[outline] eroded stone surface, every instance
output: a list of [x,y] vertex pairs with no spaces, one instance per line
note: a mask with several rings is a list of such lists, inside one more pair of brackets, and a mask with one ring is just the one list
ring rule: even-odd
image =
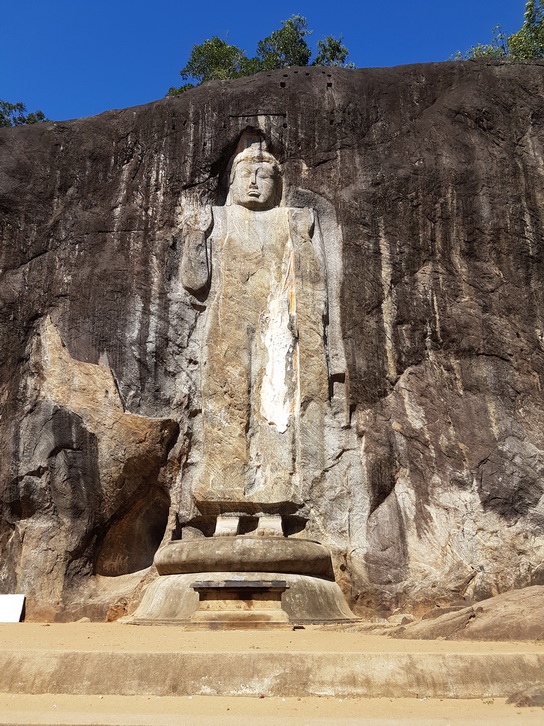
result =
[[404,625],[391,633],[392,637],[415,639],[479,640],[511,640],[540,641],[544,639],[544,624],[542,616],[544,604],[544,586],[532,586],[519,591],[508,592],[456,611],[446,613],[430,619],[423,619],[419,622]]
[[[135,586],[130,570],[150,563],[131,549],[137,522],[154,522],[145,552],[156,548],[169,500],[171,527],[177,514],[192,511],[192,489],[202,447],[201,354],[207,299],[182,286],[182,254],[188,238],[184,223],[191,210],[225,205],[229,164],[244,129],[259,129],[283,168],[283,207],[316,212],[322,234],[328,297],[327,408],[321,429],[308,428],[308,450],[322,453],[305,499],[309,521],[304,534],[334,549],[337,580],[354,605],[393,609],[480,599],[514,588],[543,583],[543,331],[544,87],[542,65],[480,61],[370,70],[298,69],[206,85],[180,97],[83,120],[0,130],[0,532],[2,592],[25,591],[44,616],[76,609],[71,598],[88,579],[127,577],[127,597]],[[38,350],[49,315],[71,362],[61,379],[45,375]],[[72,390],[81,365],[86,366],[84,404]],[[104,554],[108,536],[115,552],[122,566]],[[190,233],[205,236],[209,219]]]
[[544,684],[540,684],[532,687],[520,692],[511,695],[506,702],[516,705],[518,707],[544,707]]
[[[157,475],[177,432],[175,421],[148,418],[125,413],[110,368],[72,359],[51,320],[45,317],[30,352],[27,411],[18,428],[19,472],[16,478],[20,498],[8,500],[12,529],[8,533],[2,571],[12,579],[13,587],[29,591],[27,610],[29,618],[54,618],[65,610],[77,609],[85,599],[78,591],[84,584],[88,598],[89,580],[96,575],[119,576],[149,567],[166,528],[169,504],[167,491],[158,485]],[[105,616],[112,589],[106,586],[103,612]]]

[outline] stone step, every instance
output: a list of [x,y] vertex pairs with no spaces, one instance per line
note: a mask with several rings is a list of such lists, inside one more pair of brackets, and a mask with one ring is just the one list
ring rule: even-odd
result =
[[33,694],[60,693],[87,695],[113,695],[186,696],[190,695],[245,696],[301,697],[316,696],[355,697],[502,698],[541,682],[544,674],[544,653],[507,653],[351,652],[347,653],[329,652],[125,652],[81,650],[28,650],[4,650],[0,652],[0,692]]

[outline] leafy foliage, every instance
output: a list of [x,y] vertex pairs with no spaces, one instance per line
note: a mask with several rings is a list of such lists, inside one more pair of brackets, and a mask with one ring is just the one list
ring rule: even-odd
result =
[[307,29],[307,19],[299,15],[294,15],[289,19],[281,23],[283,27],[275,31],[268,37],[258,42],[257,49],[257,54],[259,61],[259,70],[275,70],[292,66],[307,66],[311,56],[311,52],[304,38],[312,32]]
[[337,39],[332,36],[328,36],[323,40],[318,40],[317,44],[318,48],[318,53],[312,65],[317,66],[336,66],[354,68],[354,63],[346,63],[346,61],[349,51],[342,43],[342,36]]
[[542,4],[542,0],[527,0],[525,12],[525,20],[520,30],[509,37],[508,41],[509,53],[512,58],[530,60],[540,60],[544,59],[544,8]]
[[467,50],[465,53],[457,52],[454,59],[458,60],[489,57],[492,58],[505,58],[508,54],[508,38],[502,31],[500,26],[496,26],[492,32],[492,39],[490,43],[486,44],[479,43]]
[[509,58],[521,60],[544,60],[544,13],[543,0],[527,0],[525,10],[525,20],[520,30],[509,36],[502,32],[500,26],[496,26],[493,30],[493,37],[489,44],[477,44],[464,53],[457,52],[454,59],[467,59],[487,57],[496,58]]
[[[188,62],[180,72],[181,77],[188,82],[179,87],[169,88],[168,95],[175,96],[193,88],[197,85],[209,80],[225,80],[251,75],[260,71],[269,71],[295,66],[306,66],[310,64],[311,52],[305,38],[313,32],[307,29],[307,19],[299,15],[294,15],[290,18],[282,22],[282,27],[272,33],[258,43],[255,57],[248,58],[244,50],[228,43],[215,36],[201,44],[193,46]],[[312,65],[337,66],[352,68],[354,64],[346,63],[349,50],[342,44],[342,36],[338,39],[328,35],[324,40],[318,40],[318,52]]]
[[32,124],[46,120],[42,111],[38,111],[27,113],[25,104],[21,102],[13,103],[0,100],[0,127],[6,127]]
[[194,46],[187,64],[180,73],[184,81],[191,78],[200,83],[214,79],[220,80],[237,77],[244,75],[245,65],[247,59],[244,51],[233,45],[230,45],[215,35],[211,40],[205,40],[203,44]]

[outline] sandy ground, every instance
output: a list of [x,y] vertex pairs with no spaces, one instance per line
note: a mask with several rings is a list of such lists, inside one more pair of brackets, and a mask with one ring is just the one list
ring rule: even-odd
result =
[[531,726],[544,724],[544,708],[518,708],[505,704],[504,700],[369,699],[303,698],[294,699],[266,698],[181,697],[175,698],[101,696],[75,696],[53,695],[28,696],[0,694],[0,724],[71,724],[78,725],[102,724],[110,726],[173,726],[189,724],[193,726],[245,726],[250,723],[259,726],[332,726],[337,723],[346,726],[354,724],[384,726],[448,726]]
[[4,649],[28,649],[35,648],[103,651],[110,650],[157,652],[195,651],[208,652],[223,651],[238,652],[254,650],[290,652],[414,652],[437,653],[443,652],[460,653],[544,653],[544,642],[498,642],[419,640],[403,640],[374,635],[363,632],[345,632],[311,625],[302,630],[198,631],[188,631],[176,626],[136,626],[116,622],[112,623],[78,623],[56,624],[32,623],[0,624],[0,646]]
[[[0,724],[58,724],[124,726],[169,726],[190,724],[194,726],[242,726],[255,723],[259,726],[326,726],[354,724],[384,726],[483,726],[544,725],[544,708],[520,708],[505,704],[504,699],[447,700],[427,699],[373,699],[321,697],[301,698],[218,697],[90,696],[0,694]],[[231,651],[371,652],[544,653],[544,643],[505,643],[396,640],[364,633],[344,632],[310,627],[303,630],[204,632],[185,631],[177,627],[152,627],[91,623],[49,624],[20,623],[0,625],[0,648],[5,649],[98,650],[154,652],[190,651],[211,652]]]

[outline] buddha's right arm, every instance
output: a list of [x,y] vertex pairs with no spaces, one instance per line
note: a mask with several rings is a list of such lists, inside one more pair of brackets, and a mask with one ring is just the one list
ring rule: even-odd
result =
[[181,281],[186,290],[194,294],[202,293],[209,285],[211,269],[210,258],[210,245],[209,236],[213,222],[210,208],[204,210],[200,220],[192,219],[183,225],[183,238],[184,244],[181,263]]
[[184,246],[181,264],[181,280],[182,284],[189,292],[194,293],[200,292],[208,286],[210,277],[210,270],[207,235],[199,230],[186,230],[184,237]]

